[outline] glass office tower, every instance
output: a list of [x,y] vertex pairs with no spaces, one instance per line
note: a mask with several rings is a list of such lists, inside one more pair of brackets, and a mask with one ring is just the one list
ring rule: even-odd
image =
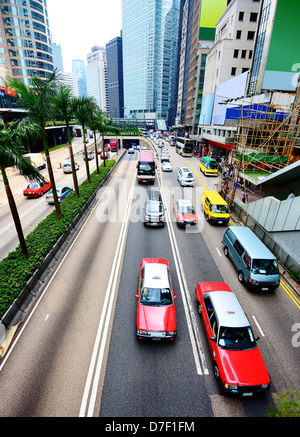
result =
[[46,0],[8,0],[0,2],[1,19],[0,28],[0,64],[9,64],[8,71],[15,77],[30,86],[31,82],[31,76],[38,76],[42,78],[46,78],[50,76],[54,70],[53,56],[52,51],[52,44],[48,19],[47,4]]
[[151,118],[168,119],[168,112],[174,98],[174,88],[176,81],[180,9],[180,0],[122,0],[123,67],[124,77],[124,96],[125,116],[131,118],[146,119]]

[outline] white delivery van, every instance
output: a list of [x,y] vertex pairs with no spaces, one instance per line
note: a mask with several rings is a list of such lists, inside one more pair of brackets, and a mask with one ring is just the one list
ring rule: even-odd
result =
[[41,153],[28,153],[24,155],[31,163],[34,167],[39,169],[46,168],[46,163],[45,159]]

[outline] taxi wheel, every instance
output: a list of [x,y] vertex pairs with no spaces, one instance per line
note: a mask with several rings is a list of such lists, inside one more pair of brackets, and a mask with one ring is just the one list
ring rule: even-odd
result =
[[215,378],[219,381],[220,379],[220,375],[218,367],[216,363],[214,361],[214,367],[213,369]]
[[42,190],[40,194],[42,197],[44,194],[44,192]]
[[198,308],[198,312],[201,316],[201,306],[199,302]]

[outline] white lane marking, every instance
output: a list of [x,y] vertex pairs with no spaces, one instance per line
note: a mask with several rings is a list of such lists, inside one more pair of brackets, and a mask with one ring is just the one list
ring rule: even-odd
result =
[[[92,417],[93,415],[103,359],[104,352],[107,341],[108,329],[112,312],[112,307],[117,288],[117,283],[118,273],[121,266],[123,249],[126,242],[126,237],[131,207],[131,203],[136,177],[134,172],[130,191],[126,207],[126,210],[118,242],[112,267],[108,285],[106,292],[105,299],[98,328],[90,365],[79,413],[79,417]],[[90,396],[89,403],[88,401],[89,395]]]
[[259,324],[255,316],[253,314],[252,317],[254,321],[255,322],[258,329],[259,329],[260,333],[263,337],[265,336],[262,330],[262,329]]
[[[198,376],[203,374],[208,375],[209,373],[203,348],[198,328],[189,293],[179,252],[169,213],[161,181],[158,177],[161,194],[167,209],[166,208],[167,225],[173,254],[178,278],[188,327],[197,372]],[[202,373],[201,362],[203,369]]]
[[[34,209],[40,205],[44,200],[45,203],[45,199],[40,199],[40,201],[35,203],[32,207],[25,211],[24,213],[20,214],[20,219],[24,217],[28,214]],[[6,231],[12,226],[14,225],[14,221],[11,221],[10,223],[0,230],[0,235],[4,233]]]
[[222,254],[220,252],[218,248],[216,248],[217,251],[220,257],[222,257]]

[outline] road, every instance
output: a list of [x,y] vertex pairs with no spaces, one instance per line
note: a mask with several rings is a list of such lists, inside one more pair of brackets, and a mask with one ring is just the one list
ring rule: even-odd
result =
[[[159,172],[155,185],[161,189],[167,209],[167,222],[163,229],[145,228],[141,220],[146,187],[137,185],[135,175],[136,155],[126,155],[119,164],[111,182],[101,189],[97,205],[70,246],[62,261],[53,272],[40,297],[28,313],[9,352],[0,364],[0,417],[76,417],[80,416],[121,417],[264,417],[272,402],[272,393],[278,393],[285,389],[300,389],[299,348],[294,346],[292,329],[299,321],[299,307],[280,286],[275,293],[264,294],[251,292],[239,283],[236,272],[230,261],[223,255],[221,240],[225,228],[212,226],[204,220],[199,201],[204,186],[213,188],[215,180],[200,175],[196,158],[182,158],[172,148],[171,155],[174,170],[171,174]],[[260,336],[259,346],[271,377],[271,391],[263,396],[238,399],[222,395],[213,375],[211,358],[196,303],[194,290],[197,282],[202,280],[225,281],[237,295],[252,324],[255,334]],[[174,292],[179,298],[175,301],[178,324],[177,340],[170,343],[153,343],[139,342],[135,335],[136,295],[140,260],[146,257],[166,257],[170,263]],[[173,220],[172,201],[179,196],[189,197],[197,209],[199,224],[196,230],[179,229]],[[180,188],[176,179],[176,166],[189,165],[195,172],[195,187]]]
[[[35,198],[24,198],[23,191],[27,186],[28,182],[18,171],[13,168],[9,168],[7,172],[10,185],[17,207],[23,230],[25,236],[34,229],[36,225],[54,209],[54,205],[47,204],[45,197]],[[2,259],[19,244],[11,214],[7,201],[2,177],[0,175],[0,239],[1,243],[0,248],[0,259]],[[72,174],[64,174],[62,167],[60,166],[69,155],[69,151],[67,147],[51,152],[51,159],[56,185],[67,184],[73,187],[73,181]],[[77,175],[79,183],[83,182],[86,178],[86,171],[84,161],[82,157],[83,147],[83,141],[82,137],[76,137],[73,141],[73,150],[75,161],[80,165]],[[94,171],[96,167],[95,159],[89,162],[90,172]],[[42,169],[41,172],[48,180],[48,174],[47,169]],[[92,146],[88,144],[89,148]]]

